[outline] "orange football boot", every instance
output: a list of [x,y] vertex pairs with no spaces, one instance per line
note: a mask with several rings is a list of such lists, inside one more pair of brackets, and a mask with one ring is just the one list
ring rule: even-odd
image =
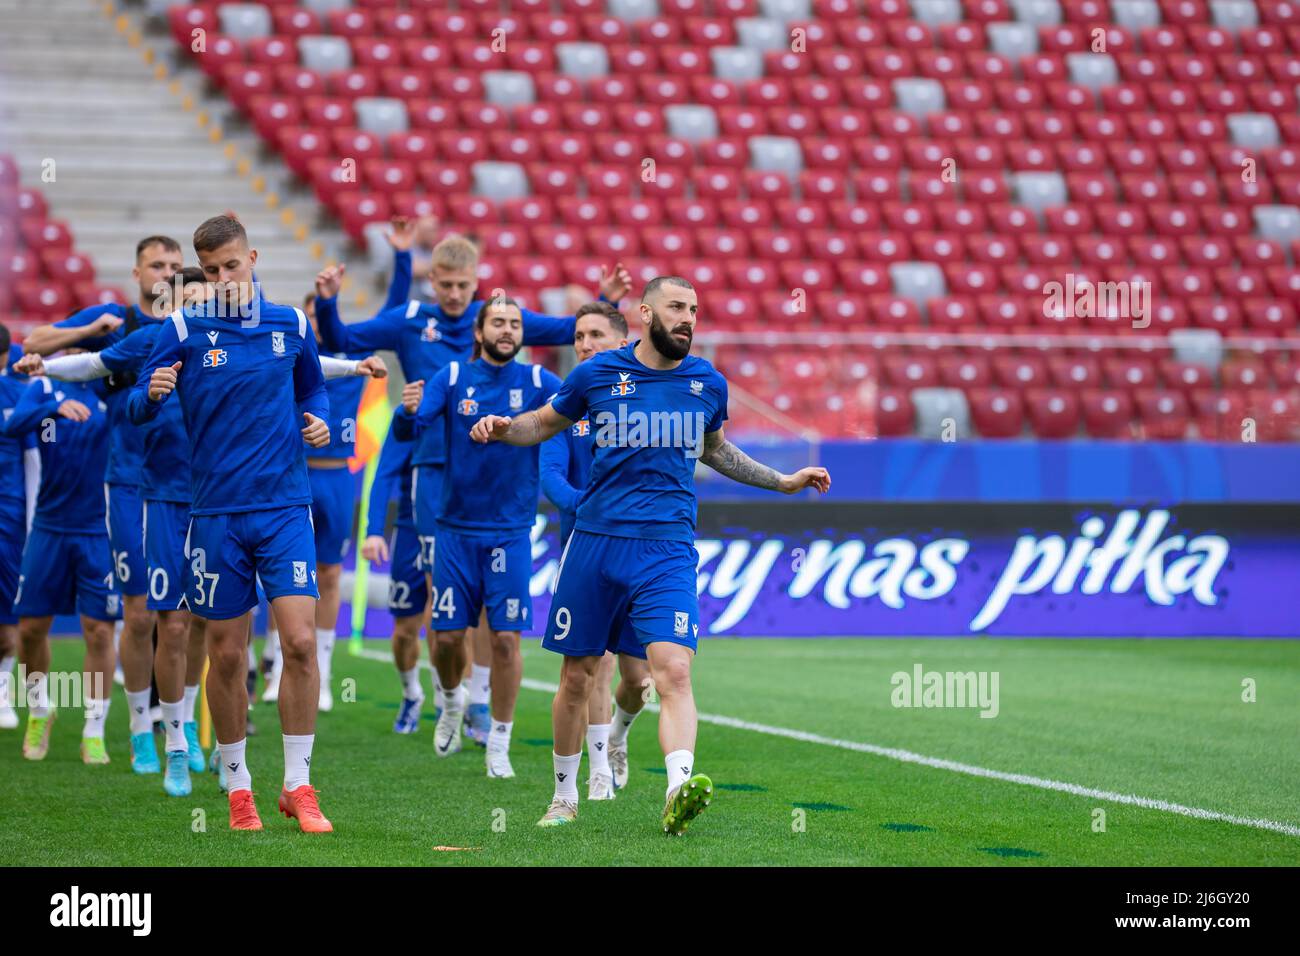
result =
[[282,790],[279,799],[279,809],[287,818],[296,818],[303,833],[328,833],[334,831],[331,822],[323,816],[317,801],[317,791],[309,784],[304,784],[291,791]]
[[264,828],[256,807],[251,790],[242,789],[229,792],[230,820],[230,830],[259,831]]

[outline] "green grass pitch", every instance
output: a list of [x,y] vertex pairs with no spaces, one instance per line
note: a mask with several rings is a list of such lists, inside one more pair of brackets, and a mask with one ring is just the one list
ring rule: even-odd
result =
[[[80,712],[63,713],[44,763],[22,761],[19,731],[0,731],[0,856],[10,865],[173,866],[302,865],[1300,865],[1300,836],[977,776],[735,726],[702,723],[695,765],[719,785],[712,805],[681,839],[658,831],[665,781],[653,714],[642,715],[630,736],[631,783],[612,803],[587,803],[583,760],[577,825],[548,831],[534,827],[551,797],[550,694],[532,688],[521,691],[512,751],[516,780],[488,781],[479,747],[442,761],[433,757],[430,701],[420,735],[400,738],[390,731],[400,690],[391,661],[351,656],[341,641],[334,666],[335,711],[320,718],[312,778],[336,833],[306,837],[275,810],[283,763],[275,707],[258,703],[248,755],[265,832],[236,835],[228,832],[226,802],[211,775],[197,776],[191,798],[166,798],[160,776],[136,777],[129,769],[126,707],[118,688],[109,722],[109,767],[84,767],[79,760]],[[1300,722],[1300,653],[1293,642],[1193,640],[709,640],[694,669],[698,705],[704,714],[898,749],[984,768],[1296,827],[1300,824],[1300,763],[1295,758]],[[895,708],[890,677],[919,663],[928,671],[998,671],[1000,714],[983,720],[974,709]],[[554,683],[559,659],[525,641],[525,678]],[[54,645],[54,668],[80,668],[81,643],[62,639]],[[386,643],[368,641],[367,655],[387,656]],[[1242,701],[1245,679],[1254,680],[1256,701]],[[355,702],[343,701],[347,678],[355,679]]]

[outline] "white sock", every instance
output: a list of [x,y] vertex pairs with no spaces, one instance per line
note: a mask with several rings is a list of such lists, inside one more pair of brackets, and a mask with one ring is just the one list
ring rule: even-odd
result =
[[667,793],[669,793],[686,782],[692,774],[693,768],[693,753],[686,750],[679,750],[669,753],[665,758],[665,763],[668,779]]
[[438,670],[434,667],[432,668],[433,682],[433,686],[439,701],[441,701],[444,688],[442,684]]
[[283,735],[285,773],[284,778],[284,789],[290,791],[310,782],[310,764],[315,734],[297,736]]
[[424,695],[419,678],[419,669],[418,664],[408,670],[399,672],[405,698],[413,700],[424,700]]
[[238,790],[251,790],[251,775],[245,759],[246,738],[230,744],[218,744],[222,762],[225,766],[227,777],[228,791],[232,793]]
[[83,738],[104,738],[104,727],[111,701],[109,698],[98,700],[88,697],[86,701],[85,721],[83,728]]
[[331,673],[332,657],[335,641],[335,635],[333,629],[325,628],[316,629],[318,665],[322,684],[328,683]]
[[267,635],[262,652],[263,661],[271,662],[278,661],[280,654],[280,645],[278,631],[277,629],[268,629]]
[[509,750],[513,721],[507,722],[493,720],[489,733],[487,747],[488,752],[503,752]]
[[152,728],[152,722],[150,718],[150,690],[146,690],[126,693],[128,701],[130,726],[130,732],[132,736],[150,732]]
[[623,710],[615,700],[615,711],[609,733],[609,743],[614,746],[621,746],[625,744],[631,726],[641,711],[630,713]]
[[439,688],[441,699],[441,706],[445,712],[460,713],[464,710],[464,700],[461,688],[458,686],[450,690],[443,688]]
[[490,699],[490,678],[491,670],[490,666],[473,663],[471,671],[471,675],[469,679],[469,704],[488,704]]
[[554,799],[561,799],[576,805],[578,801],[577,779],[581,758],[581,752],[571,756],[561,756],[553,752],[553,759],[555,783]]
[[113,637],[114,647],[114,656],[118,666],[120,667],[120,658],[119,654],[120,648],[120,641],[124,626],[124,620],[119,620],[114,623],[114,633]]
[[48,675],[43,673],[29,675],[26,680],[26,696],[29,709],[29,716],[39,718],[47,717],[51,711],[48,690]]
[[188,742],[184,734],[184,712],[185,704],[183,700],[170,703],[161,700],[166,740],[165,748],[166,752],[188,751]]
[[184,723],[194,723],[196,719],[195,714],[196,704],[200,691],[200,686],[196,684],[192,686],[184,686],[182,702],[183,706],[182,717]]
[[257,661],[251,641],[247,646],[247,671],[254,674],[257,670]]
[[13,685],[13,677],[12,673],[15,661],[15,657],[11,655],[0,659],[0,708],[13,706],[13,695],[11,689]]
[[593,725],[589,723],[587,733],[587,742],[590,774],[594,776],[598,773],[611,774],[608,758],[608,744],[611,726],[610,724]]

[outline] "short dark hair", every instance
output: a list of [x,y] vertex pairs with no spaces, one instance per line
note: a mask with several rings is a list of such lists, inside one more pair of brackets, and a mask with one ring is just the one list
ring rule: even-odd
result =
[[182,268],[179,274],[182,286],[198,283],[201,284],[206,284],[207,278],[202,269],[196,266],[191,266]]
[[219,215],[204,221],[196,230],[193,237],[193,243],[196,253],[215,250],[235,240],[241,241],[244,246],[248,246],[247,233],[239,220],[227,215]]
[[628,327],[626,319],[620,311],[611,303],[604,301],[593,301],[580,306],[575,313],[575,321],[587,315],[599,314],[607,318],[610,325],[617,335],[621,337],[626,337],[628,333]]
[[508,295],[500,294],[491,297],[484,300],[483,305],[480,309],[476,318],[475,324],[480,329],[484,328],[485,318],[487,313],[490,308],[502,306],[512,306],[518,309],[522,309],[517,301]]
[[181,247],[178,241],[168,236],[160,235],[152,235],[142,239],[137,243],[136,252],[136,261],[138,262],[146,249],[154,245],[161,245],[166,252],[181,252]]
[[694,291],[694,287],[685,278],[678,276],[658,276],[651,279],[646,285],[642,294],[641,301],[645,302],[649,295],[665,285],[676,285]]
[[0,355],[7,358],[11,345],[11,334],[7,327],[2,323],[0,323]]

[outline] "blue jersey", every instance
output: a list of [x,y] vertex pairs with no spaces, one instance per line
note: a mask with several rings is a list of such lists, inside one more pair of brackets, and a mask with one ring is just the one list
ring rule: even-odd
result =
[[395,433],[395,428],[391,425],[382,447],[372,482],[368,507],[367,536],[384,536],[388,507],[395,490],[398,494],[398,510],[395,526],[401,528],[414,529],[412,481],[413,471],[411,461],[414,448],[414,441],[399,439]]
[[[111,315],[125,320],[131,307],[111,302],[98,304],[80,310],[53,324],[57,328],[69,328],[87,326],[103,315]],[[130,332],[125,321],[122,326],[102,336],[84,339],[76,346],[91,351],[98,351],[124,338]],[[135,309],[136,318],[140,323],[160,321],[151,316],[147,316]]]
[[[192,514],[201,516],[308,505],[312,500],[301,433],[304,411],[326,420],[330,410],[315,340],[302,310],[270,303],[260,297],[246,309],[249,319],[222,317],[216,300],[176,312],[166,322],[130,396],[130,417],[139,424],[155,419],[171,398],[179,398],[190,452]],[[182,361],[175,395],[156,402],[148,398],[148,384],[155,369]]]
[[577,504],[590,477],[593,460],[593,445],[589,419],[583,418],[540,445],[541,486],[544,494],[559,509],[561,526],[561,542],[567,541],[575,525]]
[[[32,527],[51,532],[107,535],[105,498],[103,486],[108,450],[108,412],[106,403],[93,388],[81,383],[54,383],[45,378],[37,378],[28,385],[3,427],[4,435],[13,438],[35,437],[41,460],[41,481]],[[82,423],[58,415],[58,408],[66,400],[78,400],[90,410],[92,416]]]
[[694,468],[703,450],[704,434],[719,430],[727,417],[728,388],[725,379],[704,359],[688,355],[675,369],[657,370],[646,367],[634,356],[635,342],[621,348],[602,352],[581,363],[571,372],[551,404],[558,414],[573,421],[589,419],[594,449],[590,479],[577,506],[575,529],[616,536],[693,542],[697,510],[694,482]]
[[[313,458],[350,459],[355,453],[355,444],[359,403],[369,378],[362,376],[346,376],[327,380],[326,391],[329,407],[329,414],[326,420],[330,430],[330,445],[320,449],[308,449],[307,456]],[[337,353],[334,358],[355,360],[365,358],[370,353]]]
[[[29,431],[25,434],[12,436],[0,430],[0,516],[22,516],[25,525],[26,502],[25,489],[24,454],[26,450],[36,446],[36,431]],[[26,377],[10,375],[10,368],[0,369],[0,425],[7,423],[29,384]]]
[[530,530],[536,513],[539,485],[538,447],[517,447],[500,442],[479,445],[468,435],[473,424],[483,415],[518,415],[544,406],[560,385],[560,379],[541,366],[510,362],[499,366],[480,359],[467,363],[453,362],[426,384],[423,399],[414,417],[402,409],[394,416],[393,431],[400,437],[435,429],[443,432],[445,445],[455,464],[445,475],[437,518],[439,527],[446,526],[464,534],[477,535],[518,533]]
[[[191,493],[190,451],[180,402],[165,402],[156,417],[139,427],[128,419],[123,427],[139,434],[143,452],[138,478],[141,499],[189,505]],[[138,374],[152,353],[163,328],[162,323],[149,323],[99,353],[101,361],[114,374]],[[124,392],[122,404],[126,405],[130,392]]]
[[[318,299],[317,317],[322,339],[327,349],[366,353],[384,349],[396,351],[406,381],[430,381],[453,361],[467,362],[473,352],[475,319],[484,303],[480,300],[473,301],[462,315],[450,318],[438,305],[414,300],[383,311],[370,320],[346,325],[339,318],[336,299]],[[576,322],[572,316],[555,317],[523,309],[523,345],[572,345]],[[419,438],[413,460],[414,465],[444,465],[448,457],[442,429],[428,429]]]

